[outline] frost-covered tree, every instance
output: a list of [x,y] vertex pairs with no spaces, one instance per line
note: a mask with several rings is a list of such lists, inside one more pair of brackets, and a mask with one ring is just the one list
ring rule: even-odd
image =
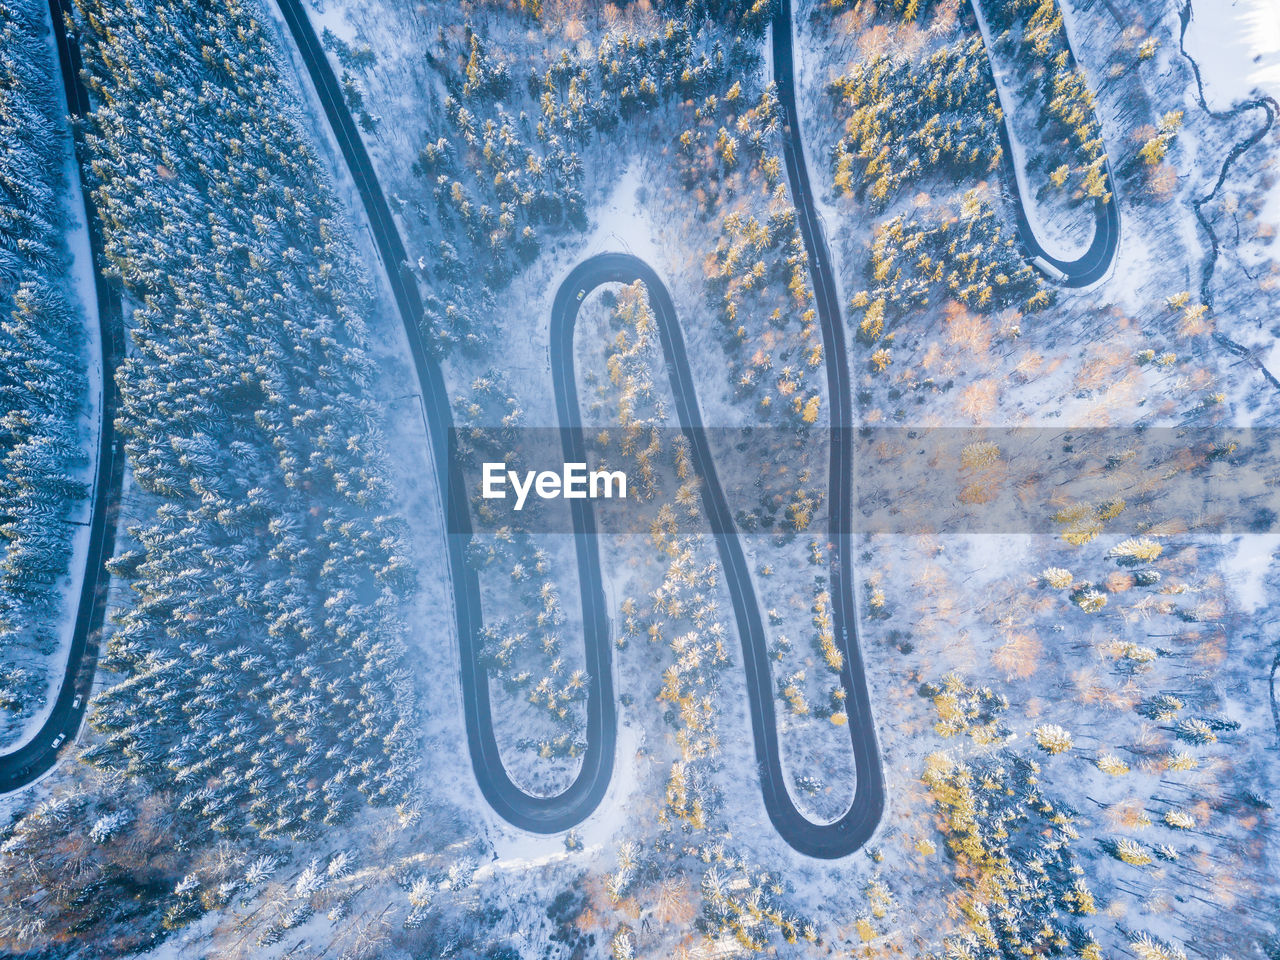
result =
[[[365,353],[368,296],[326,177],[295,121],[297,111],[256,7],[174,0],[146,8],[105,0],[79,6],[87,83],[97,104],[86,138],[111,273],[137,303],[128,357],[118,369],[118,426],[141,497],[128,545],[108,566],[133,584],[103,655],[104,665],[127,679],[101,692],[91,721],[100,736],[85,756],[93,765],[164,791],[179,819],[231,837],[305,837],[348,817],[361,799],[388,805],[406,800],[416,763],[414,693],[403,662],[399,602],[413,580],[401,541],[403,522],[390,511],[379,412],[369,401],[373,364]],[[202,901],[182,901],[171,919],[182,922]]]
[[69,565],[73,527],[70,516],[89,491],[72,473],[86,461],[77,423],[87,397],[84,317],[71,307],[66,288],[70,282],[69,257],[62,239],[63,155],[67,138],[53,91],[57,89],[55,66],[47,47],[44,6],[32,0],[0,1],[0,209],[0,711],[26,712],[39,701],[43,677],[14,663],[23,650],[49,653],[56,644],[61,598],[55,586]]

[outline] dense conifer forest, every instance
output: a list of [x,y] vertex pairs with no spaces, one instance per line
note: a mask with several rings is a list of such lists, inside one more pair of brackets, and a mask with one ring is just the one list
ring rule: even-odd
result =
[[[1172,31],[1180,10],[1051,0],[615,0],[477,0],[468,4],[301,0],[310,46],[277,0],[77,0],[65,26],[77,39],[93,110],[83,122],[64,117],[48,10],[36,0],[0,0],[0,751],[37,717],[76,598],[99,597],[109,610],[86,714],[51,746],[51,771],[0,797],[0,957],[96,959],[137,955],[322,960],[841,957],[951,960],[1279,958],[1274,868],[1275,576],[1234,534],[1160,512],[1166,483],[1241,469],[1236,448],[1187,446],[1149,475],[1132,451],[1145,432],[1275,418],[1250,379],[1271,360],[1264,341],[1221,355],[1232,313],[1188,291],[1230,278],[1262,338],[1280,275],[1261,198],[1277,181],[1247,112],[1196,113]],[[542,504],[448,553],[432,430],[451,418],[464,459],[529,469],[523,432],[553,427],[569,368],[585,433],[653,511],[641,529],[618,533],[600,509],[594,580],[569,533],[541,530]],[[128,463],[115,550],[83,586],[76,531],[92,495],[95,318],[83,284],[69,166],[73,141],[103,230],[102,272],[126,306],[114,429]],[[1009,493],[1044,525],[1033,532],[975,536],[909,513],[889,492],[912,457],[928,482],[955,479],[970,516]],[[1123,207],[1123,229],[1086,285],[1078,263],[1037,258],[1033,234],[1065,213],[1098,232]],[[985,428],[1011,424],[1037,434],[1047,461],[1083,452],[1106,497],[1079,501]],[[881,776],[886,800],[857,848],[804,853],[790,809],[825,841]],[[567,827],[521,826],[528,809],[551,820],[602,742],[610,745],[596,805]],[[708,456],[719,472],[741,566],[709,534]],[[487,689],[494,753],[474,749],[468,673]],[[648,263],[658,281],[577,270],[623,259]],[[474,659],[461,660],[463,603],[479,605]],[[611,673],[610,721],[592,712],[599,663]],[[955,457],[927,446],[938,427],[965,436]],[[880,511],[911,531],[882,536],[859,526]],[[460,596],[447,556],[476,580],[478,596]],[[476,488],[466,497],[478,521],[501,515]],[[1207,264],[1198,228],[1226,224]],[[770,715],[777,765],[754,736]],[[832,454],[856,433],[853,467]],[[713,438],[704,454],[690,410]]]
[[87,351],[83,318],[67,287],[70,256],[62,236],[67,227],[65,159],[67,143],[42,5],[34,0],[13,0],[0,5],[0,144],[0,268],[0,590],[0,748],[6,744],[4,714],[24,715],[42,701],[46,677],[31,657],[56,650],[68,602],[58,587],[71,559],[74,514],[89,492],[75,471],[87,462],[80,417],[88,410]]
[[98,108],[88,138],[111,271],[134,301],[130,354],[119,373],[123,407],[119,422],[135,481],[151,495],[148,516],[128,528],[130,545],[111,562],[111,571],[130,580],[133,600],[119,613],[103,665],[126,678],[99,697],[91,722],[104,738],[87,754],[90,762],[178,792],[178,807],[219,831],[304,836],[347,817],[359,797],[386,804],[404,801],[415,763],[412,684],[403,668],[398,601],[414,578],[399,544],[402,521],[389,512],[382,437],[369,396],[372,367],[365,351],[367,294],[326,180],[291,116],[268,42],[251,10],[234,3],[212,15],[202,4],[175,2],[147,12],[121,3],[85,4],[82,40]]

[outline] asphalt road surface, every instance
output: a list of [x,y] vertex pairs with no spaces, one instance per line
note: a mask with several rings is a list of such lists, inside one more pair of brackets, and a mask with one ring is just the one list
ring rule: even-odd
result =
[[[688,440],[694,468],[700,479],[703,505],[717,547],[740,638],[757,767],[766,810],[777,832],[797,851],[816,858],[844,857],[865,843],[875,829],[883,808],[883,788],[875,736],[856,638],[852,594],[849,534],[836,529],[841,511],[847,518],[852,487],[852,432],[832,427],[832,543],[837,546],[832,565],[833,609],[837,639],[846,657],[840,680],[848,694],[849,729],[857,774],[856,792],[850,809],[835,822],[819,824],[809,820],[793,805],[782,766],[775,709],[774,685],[768,654],[768,640],[748,564],[706,440],[691,369],[676,311],[664,283],[647,263],[629,254],[609,253],[592,257],[573,269],[557,291],[552,314],[552,365],[556,400],[566,460],[585,461],[573,363],[573,333],[579,302],[599,284],[644,282],[654,310],[680,428]],[[582,525],[575,516],[577,539],[595,543],[595,526],[589,515],[589,501],[572,501],[584,507]],[[829,382],[847,383],[847,371],[830,369],[842,365],[828,361]],[[598,582],[598,565],[589,573]]]
[[[858,634],[857,608],[852,580],[854,567],[853,530],[855,466],[851,382],[839,294],[824,233],[815,205],[803,148],[796,98],[790,0],[780,0],[774,15],[772,33],[773,70],[780,104],[788,122],[784,127],[783,152],[792,197],[809,264],[824,347],[829,421],[829,540],[834,546],[831,581],[833,627],[844,659],[840,680],[846,692],[846,712],[854,757],[855,789],[852,804],[842,817],[829,824],[815,824],[798,814],[791,802],[775,757],[764,756],[768,775],[764,784],[766,806],[776,827],[794,848],[815,857],[834,858],[848,855],[865,844],[877,828],[884,809],[884,782]],[[757,734],[757,754],[762,750]]]
[[[874,723],[857,634],[857,613],[853,583],[853,419],[850,380],[838,291],[805,165],[795,99],[790,0],[782,0],[773,21],[773,61],[780,102],[788,120],[783,143],[789,181],[811,270],[826,359],[830,424],[830,538],[835,547],[831,577],[834,627],[844,658],[841,680],[845,689],[856,778],[854,799],[844,815],[831,823],[813,823],[792,802],[782,769],[766,637],[750,574],[705,440],[694,385],[676,313],[667,289],[650,265],[629,254],[601,254],[582,263],[562,282],[553,303],[550,356],[565,460],[584,461],[572,345],[578,305],[599,284],[644,281],[653,305],[682,430],[689,438],[740,634],[759,779],[768,816],[781,836],[801,854],[828,859],[847,856],[865,844],[878,826],[884,807],[884,786]],[[279,0],[280,8],[308,70],[357,187],[406,330],[421,388],[431,447],[446,514],[447,560],[452,583],[468,746],[480,791],[496,812],[517,827],[540,833],[558,832],[581,822],[598,806],[608,787],[617,748],[611,648],[591,501],[571,500],[589,677],[584,752],[580,774],[565,791],[550,797],[531,796],[515,785],[505,769],[494,734],[492,709],[479,638],[483,624],[478,579],[464,558],[471,525],[464,484],[450,454],[451,411],[441,370],[422,336],[423,305],[396,224],[329,62],[299,0]],[[1074,263],[1049,258],[1036,241],[1020,204],[1018,210],[1019,231],[1031,257],[1042,256],[1062,271],[1071,287],[1093,283],[1108,270],[1119,234],[1119,216],[1113,204],[1098,204],[1095,237],[1088,251]]]
[[[99,641],[104,620],[108,582],[104,564],[113,551],[125,457],[118,447],[114,431],[117,400],[114,376],[116,366],[124,354],[121,306],[117,291],[104,279],[100,266],[104,263],[101,230],[84,172],[87,168],[84,157],[78,156],[82,193],[93,261],[103,366],[102,415],[89,544],[70,650],[59,692],[47,719],[31,739],[18,748],[0,756],[0,793],[11,792],[35,781],[56,764],[59,754],[76,735],[83,721],[97,663]],[[81,63],[78,45],[65,29],[63,17],[71,11],[71,0],[49,0],[62,81],[70,115],[79,121],[89,112],[89,97],[79,77]]]
[[[1118,205],[1115,195],[1116,184],[1108,158],[1104,165],[1107,185],[1112,194],[1108,200],[1095,199],[1093,212],[1096,226],[1089,246],[1076,260],[1066,261],[1050,255],[1036,237],[1026,211],[1026,198],[1022,196],[1014,168],[1014,160],[1008,124],[1009,111],[1005,109],[999,131],[1007,179],[1016,195],[1014,211],[1019,237],[1030,259],[1041,258],[1063,274],[1062,285],[1073,288],[1090,286],[1103,278],[1111,268],[1120,238],[1121,229]],[[969,0],[974,31],[978,31],[976,6],[979,0]],[[1068,43],[1069,69],[1080,69],[1073,50]],[[991,82],[999,97],[999,88],[992,73]],[[988,70],[993,66],[988,56]]]
[[518,788],[505,770],[494,731],[487,673],[481,658],[482,614],[478,578],[465,557],[471,523],[464,483],[450,452],[451,410],[440,365],[427,346],[422,331],[424,308],[397,227],[355,123],[344,102],[340,86],[314,30],[299,0],[279,0],[279,7],[306,66],[359,193],[406,332],[419,381],[433,460],[446,514],[447,564],[451,580],[468,746],[477,781],[484,798],[498,814],[516,826],[533,832],[552,833],[568,829],[581,821],[601,802],[611,777],[616,744],[616,721],[608,627],[594,539],[576,537],[589,677],[584,748],[579,776],[564,792],[550,797],[534,797]]
[[[437,476],[445,500],[448,566],[452,582],[468,745],[481,793],[498,814],[520,828],[543,833],[559,832],[581,822],[596,808],[607,790],[616,752],[616,711],[613,694],[611,650],[596,539],[589,501],[572,501],[589,682],[586,710],[585,749],[578,777],[561,793],[548,797],[531,796],[515,785],[504,767],[494,733],[487,677],[481,658],[480,633],[483,624],[478,579],[464,558],[470,522],[464,486],[448,451],[452,419],[442,373],[421,334],[423,307],[397,228],[371,162],[317,36],[298,0],[280,0],[280,9],[304,61],[359,192],[409,340],[421,389]],[[883,810],[883,787],[870,709],[857,648],[849,561],[838,561],[833,603],[838,639],[845,651],[844,677],[857,774],[856,797],[847,815],[830,824],[813,824],[792,803],[781,766],[771,679],[759,609],[738,538],[724,533],[717,538],[742,639],[758,766],[766,808],[778,832],[797,850],[816,857],[837,858],[858,849],[873,832]],[[734,528],[707,450],[677,318],[665,287],[651,268],[634,257],[614,254],[594,258],[578,266],[560,287],[553,306],[551,359],[566,459],[579,460],[578,407],[572,367],[572,338],[580,292],[608,282],[645,281],[657,314],[682,426],[689,431],[699,471],[708,484],[703,501],[720,516],[712,519],[713,530]],[[787,156],[794,183],[802,183],[811,259],[817,250],[820,312],[827,348],[832,395],[841,397],[833,447],[833,529],[849,530],[852,457],[847,369],[834,285],[809,198],[806,174],[801,166],[797,182],[798,132],[793,132]],[[794,114],[788,27],[780,81]],[[835,537],[843,559],[852,549],[847,531]]]
[[[848,811],[834,822],[817,824],[804,817],[792,802],[782,770],[766,635],[746,561],[716,474],[705,439],[687,356],[674,306],[662,281],[648,265],[629,255],[605,254],[580,264],[560,286],[553,309],[551,358],[566,460],[584,460],[571,346],[580,293],[604,283],[644,281],[655,311],[681,426],[689,437],[732,601],[742,646],[758,771],[767,813],[781,836],[800,853],[822,858],[843,857],[861,847],[873,833],[883,813],[884,791],[873,720],[857,636],[852,571],[853,420],[843,326],[830,258],[815,210],[802,148],[795,100],[789,0],[782,0],[774,19],[773,54],[780,101],[788,119],[783,151],[812,275],[826,355],[830,414],[831,540],[836,547],[832,568],[833,620],[845,661],[842,673],[856,773],[855,797]],[[453,588],[469,751],[481,791],[494,810],[518,827],[542,833],[558,832],[579,823],[597,807],[607,789],[617,748],[610,640],[591,502],[572,501],[589,680],[584,752],[580,774],[566,790],[552,797],[532,797],[514,784],[501,761],[479,641],[483,621],[478,580],[464,557],[470,521],[464,486],[448,452],[452,420],[443,377],[421,334],[423,307],[392,214],[316,34],[297,0],[280,0],[281,10],[306,64],[360,194],[408,336],[422,395],[440,487],[447,499],[448,562]],[[113,374],[124,348],[119,295],[95,269],[104,366],[103,415],[87,563],[70,652],[59,694],[45,723],[24,746],[0,756],[0,793],[19,789],[47,772],[82,724],[96,666],[108,581],[102,566],[113,549],[124,461],[112,429],[117,403]],[[1019,197],[1018,225],[1025,247],[1063,271],[1068,286],[1095,283],[1109,267],[1120,234],[1116,203],[1096,205],[1097,228],[1089,251],[1072,263],[1049,257],[1035,239]],[[80,52],[62,24],[68,0],[50,0],[62,79],[71,116],[86,117],[90,101],[80,78]],[[82,172],[82,186],[94,263],[102,264],[101,229]],[[1007,130],[1001,126],[1006,158],[1012,163]]]

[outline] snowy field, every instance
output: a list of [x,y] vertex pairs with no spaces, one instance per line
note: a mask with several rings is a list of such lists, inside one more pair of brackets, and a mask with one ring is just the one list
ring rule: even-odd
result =
[[1280,96],[1280,9],[1273,0],[1194,0],[1192,18],[1186,34],[1186,49],[1200,64],[1208,103],[1216,110],[1226,109],[1261,92],[1271,96]]
[[[1273,0],[1195,0],[1185,39],[1185,49],[1200,65],[1206,101],[1212,109],[1222,111],[1259,95],[1280,97],[1280,9]],[[1264,604],[1262,581],[1277,549],[1276,537],[1265,535],[1245,535],[1237,542],[1235,556],[1223,565],[1223,573],[1239,592],[1242,608],[1253,611]],[[1280,224],[1280,190],[1270,190],[1260,220],[1274,225]],[[1280,369],[1280,341],[1272,345],[1265,364],[1273,371]]]

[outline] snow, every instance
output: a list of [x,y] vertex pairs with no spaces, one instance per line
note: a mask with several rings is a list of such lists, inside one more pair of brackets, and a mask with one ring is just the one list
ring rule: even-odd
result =
[[[496,858],[478,871],[477,880],[492,871],[524,872],[560,861],[571,861],[584,864],[603,853],[612,854],[612,845],[632,832],[629,824],[635,821],[628,804],[637,796],[646,740],[644,728],[630,718],[626,707],[618,706],[619,720],[614,768],[605,796],[589,816],[570,831],[548,835],[533,834],[514,827],[490,813],[492,829],[487,835]],[[582,849],[570,852],[566,848],[565,839],[571,831],[582,842]]]
[[[865,572],[884,573],[896,619],[866,624],[869,681],[879,717],[890,805],[874,844],[887,844],[890,864],[912,856],[905,872],[936,873],[938,861],[916,863],[909,844],[914,836],[932,836],[931,813],[919,788],[918,773],[926,752],[941,746],[960,747],[927,734],[933,718],[927,701],[916,695],[912,673],[938,676],[951,666],[1015,692],[1015,718],[1029,695],[1022,732],[1044,712],[1053,720],[1080,709],[1052,683],[1067,666],[1092,666],[1092,651],[1078,651],[1051,615],[1038,624],[1044,651],[1026,657],[1028,669],[1042,657],[1046,669],[1001,680],[1011,667],[993,660],[1003,636],[993,629],[1006,604],[1025,612],[1023,579],[1031,572],[1068,554],[1048,538],[950,538],[930,551],[928,538],[880,537],[858,543],[876,556]],[[477,882],[512,877],[489,888],[545,890],[548,873],[607,863],[615,841],[649,827],[647,804],[662,794],[660,780],[670,748],[670,732],[654,723],[652,706],[642,694],[634,707],[619,707],[619,749],[607,796],[577,831],[584,850],[567,852],[563,836],[526,835],[497,818],[478,795],[461,743],[456,672],[458,663],[447,592],[437,568],[422,562],[421,600],[409,617],[432,688],[428,739],[430,791],[465,809],[498,857],[478,870]],[[643,162],[611,169],[606,199],[590,203],[596,221],[589,235],[554,243],[504,295],[499,305],[510,381],[521,384],[531,426],[555,423],[546,376],[546,331],[552,296],[569,268],[593,253],[625,249],[653,264],[671,289],[692,356],[719,358],[697,280],[700,264],[688,261],[688,226],[653,199],[659,185]],[[734,782],[716,819],[731,827],[730,841],[750,848],[754,858],[785,871],[799,902],[839,919],[851,895],[876,867],[862,856],[831,865],[805,860],[789,850],[769,825],[752,773],[754,761],[737,645],[721,675],[718,728],[722,742],[717,783]],[[399,429],[388,430],[409,481],[419,483],[417,500],[406,500],[406,514],[415,518],[415,553],[421,559],[439,555],[438,494],[425,467],[413,474],[426,447],[414,402],[402,397]],[[1066,405],[1064,422],[1085,420],[1093,400],[1071,385],[1072,365],[1049,365],[1009,398],[1047,422]],[[1246,608],[1255,610],[1264,590],[1261,567],[1276,545],[1245,536],[1226,569]],[[1141,307],[1146,263],[1159,243],[1144,231],[1125,238],[1130,260],[1118,269],[1106,293]],[[694,371],[707,423],[736,423],[742,414],[723,395],[713,361]],[[648,691],[653,684],[652,655],[636,644],[615,655],[616,690]],[[412,378],[395,367],[395,354],[404,355],[389,307],[373,324],[385,339],[385,394],[403,395]],[[605,588],[613,610],[632,582],[617,555],[603,558]],[[389,190],[407,180],[381,135],[368,137]],[[1079,778],[1092,795],[1121,789],[1080,762],[1068,771],[1062,758],[1054,774]],[[1029,325],[1023,349],[1073,351],[1048,324]],[[1175,372],[1146,368],[1137,387],[1160,396],[1173,394]],[[1126,627],[1119,621],[1089,620],[1068,605],[1064,614],[1082,635]],[[893,649],[887,632],[904,624],[921,633],[911,654]],[[451,357],[448,375],[453,396],[466,384],[471,368]],[[1123,350],[1146,344],[1134,327],[1106,334]],[[949,593],[916,581],[927,565],[952,580]],[[929,900],[902,899],[931,923],[928,902],[937,902],[937,890],[928,888]],[[324,935],[318,916],[290,937]],[[828,226],[853,232],[832,207],[825,205]],[[389,118],[382,129],[394,137],[402,118],[380,103]],[[601,349],[599,338],[579,336],[580,348]],[[1128,711],[1109,716],[1123,735]],[[350,39],[335,14],[324,23]],[[349,198],[343,165],[331,165]],[[566,653],[580,647],[576,634],[566,634]],[[697,546],[702,560],[714,555],[708,540]],[[561,584],[566,608],[574,607],[574,593]],[[816,183],[823,178],[821,163],[809,166]],[[1189,214],[1178,226],[1195,232]],[[812,147],[822,143],[807,125]],[[367,247],[365,262],[377,263]]]
[[[582,245],[581,261],[596,253],[611,252],[620,249],[650,263],[663,263],[669,258],[670,249],[659,246],[655,239],[655,231],[639,199],[639,192],[643,184],[641,165],[633,163],[627,166],[603,206],[596,211],[598,219],[593,230]],[[567,275],[580,261],[562,260],[563,275]],[[552,295],[559,286],[558,281],[547,288],[548,314]]]
[[1258,218],[1261,223],[1269,226],[1274,229],[1280,229],[1280,189],[1272,188],[1266,195],[1263,206]]
[[1273,0],[1194,0],[1192,17],[1186,33],[1185,45],[1187,52],[1200,64],[1206,99],[1214,110],[1225,110],[1240,101],[1250,99],[1259,91],[1274,96],[1280,95],[1280,20]]
[[[980,4],[974,4],[972,8],[979,24],[991,62],[998,99],[1005,114],[1012,155],[1010,159],[1014,172],[1022,205],[1037,241],[1055,258],[1070,261],[1081,255],[1087,248],[1092,238],[1091,219],[1087,204],[1070,210],[1060,203],[1055,209],[1045,210],[1037,198],[1037,192],[1030,180],[1027,169],[1032,154],[1020,135],[1023,128],[1034,127],[1033,104],[1022,104],[1011,88],[1012,78],[1000,59],[1000,47],[994,43]],[[1064,13],[1064,31],[1067,22]]]
[[340,39],[348,43],[356,43],[358,39],[358,34],[346,15],[345,7],[340,4],[328,8],[322,3],[317,3],[313,1],[311,5],[313,9],[308,15],[317,33],[322,35],[326,29]]
[[1267,603],[1266,590],[1266,575],[1280,546],[1280,535],[1270,534],[1244,534],[1235,544],[1233,553],[1224,558],[1221,569],[1226,579],[1236,589],[1237,601],[1243,614],[1252,614]]
[[396,513],[415,520],[408,525],[409,546],[418,572],[417,586],[403,619],[412,626],[404,638],[421,664],[421,686],[429,691],[423,724],[423,779],[432,782],[432,794],[459,810],[488,810],[471,771],[466,742],[459,675],[461,661],[454,624],[453,596],[441,567],[446,537],[441,500],[416,376],[411,364],[411,350],[356,189],[298,53],[288,39],[277,6],[271,4],[281,52],[293,61],[299,99],[308,108],[298,116],[333,179],[331,185],[351,223],[345,233],[365,266],[374,304],[369,312],[370,352],[378,364],[377,391],[383,407],[387,449],[398,452],[391,464],[400,494]]
[[[85,465],[67,472],[88,486],[96,497],[94,486],[102,411],[102,353],[93,265],[76,159],[67,127],[62,137],[64,238],[70,258],[68,276],[72,307],[78,306],[84,325],[87,375],[89,388],[82,419],[81,442],[87,458]],[[66,519],[76,524],[68,566],[68,574],[60,579],[58,647],[46,656],[30,650],[20,662],[34,672],[45,675],[44,703],[14,726],[0,723],[0,756],[19,749],[41,728],[59,695],[71,644],[86,565],[93,503],[92,497],[84,499]],[[56,82],[59,68],[52,29],[44,37],[49,76],[58,92],[58,101],[62,114],[68,113],[62,85]]]
[[217,912],[210,912],[176,934],[168,938],[152,949],[135,955],[135,960],[194,960],[207,956],[208,936],[216,926],[218,918]]
[[[1280,375],[1280,341],[1275,341],[1262,357],[1259,358],[1264,367],[1274,375]],[[1280,199],[1275,199],[1273,203],[1280,204]],[[1246,426],[1249,424],[1238,424],[1242,426]]]

